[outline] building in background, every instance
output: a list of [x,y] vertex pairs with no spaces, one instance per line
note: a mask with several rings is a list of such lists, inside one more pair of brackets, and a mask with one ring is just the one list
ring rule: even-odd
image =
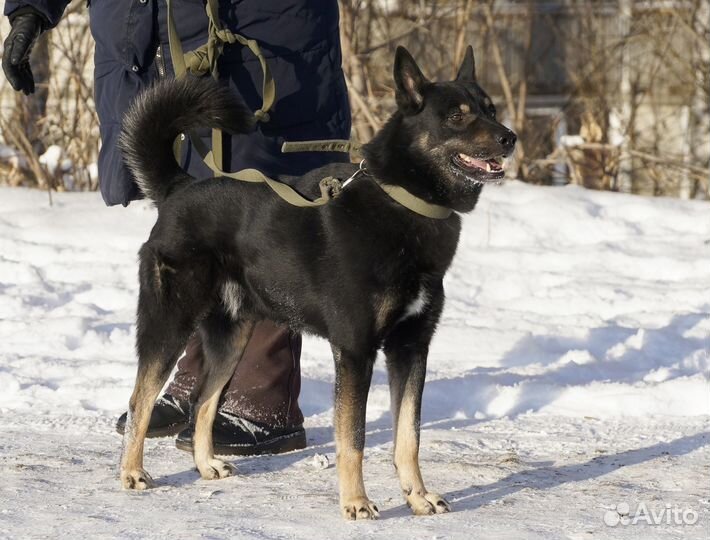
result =
[[343,1],[343,38],[347,41],[345,67],[354,96],[352,100],[356,130],[366,139],[381,121],[382,98],[390,94],[389,68],[395,44],[403,43],[413,52],[431,79],[451,77],[467,43],[474,44],[479,80],[494,96],[500,114],[519,134],[520,149],[514,175],[527,181],[550,184],[573,182],[597,189],[610,189],[647,194],[705,198],[709,197],[710,119],[710,3],[705,0],[574,0],[536,1],[524,0],[411,2],[382,0],[369,6],[356,1]]

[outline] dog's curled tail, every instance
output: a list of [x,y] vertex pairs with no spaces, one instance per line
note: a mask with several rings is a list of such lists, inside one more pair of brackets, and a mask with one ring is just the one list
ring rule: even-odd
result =
[[174,157],[173,144],[178,135],[200,127],[217,128],[229,133],[247,133],[253,128],[254,120],[251,112],[234,93],[209,77],[201,78],[186,77],[178,80],[168,79],[158,82],[138,96],[125,114],[118,144],[127,165],[144,195],[159,205],[177,187],[190,182],[191,178],[179,166]]

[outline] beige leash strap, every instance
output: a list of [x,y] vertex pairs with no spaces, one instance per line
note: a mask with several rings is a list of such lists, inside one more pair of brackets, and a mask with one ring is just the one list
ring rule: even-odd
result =
[[172,0],[167,0],[167,11],[169,46],[176,76],[180,78],[187,72],[199,76],[209,73],[216,79],[218,78],[218,60],[222,53],[225,45],[237,43],[247,47],[259,60],[262,72],[262,107],[254,113],[258,121],[268,121],[268,112],[274,104],[276,97],[275,85],[267,62],[256,41],[234,33],[227,29],[222,27],[218,15],[218,0],[207,0],[206,9],[208,20],[208,39],[206,44],[185,54],[177,31],[172,11]]
[[[167,0],[169,45],[176,78],[182,78],[188,71],[196,76],[209,73],[218,78],[217,62],[225,45],[236,42],[248,47],[260,62],[263,74],[262,97],[262,108],[255,112],[257,121],[269,121],[268,113],[275,100],[275,85],[265,59],[256,42],[221,27],[218,15],[218,0],[206,0],[206,10],[209,21],[208,42],[200,48],[185,54],[177,31],[172,13],[172,0]],[[295,207],[322,207],[339,194],[343,187],[364,170],[362,166],[356,173],[344,182],[331,177],[320,180],[321,197],[310,201],[288,185],[268,177],[256,169],[248,169],[232,172],[222,171],[222,131],[212,129],[212,150],[208,149],[200,137],[194,134],[189,134],[193,145],[206,164],[216,175],[251,183],[265,183],[282,199]],[[399,186],[383,184],[373,178],[380,187],[395,201],[419,215],[435,219],[447,219],[452,213],[451,209],[429,203],[416,196]],[[361,145],[348,140],[284,141],[281,152],[328,151],[360,153]],[[173,148],[176,160],[180,160],[181,144],[185,137],[181,135],[176,138]]]
[[[208,39],[206,44],[192,51],[184,53],[174,20],[172,9],[172,0],[167,0],[167,17],[169,45],[176,77],[181,78],[188,72],[194,75],[199,76],[211,73],[214,78],[218,78],[218,60],[221,55],[226,44],[238,43],[247,47],[259,60],[263,75],[262,86],[262,107],[254,113],[257,121],[267,122],[270,118],[268,113],[276,99],[275,85],[265,58],[259,47],[257,42],[223,28],[219,20],[218,11],[218,0],[206,0],[206,11],[208,19]],[[217,166],[216,172],[220,172],[223,165],[223,147],[221,130],[212,130],[212,158],[211,162]],[[209,150],[203,145],[199,146],[195,144],[196,150],[205,160]],[[177,141],[174,149],[176,154],[180,156],[181,146],[181,141]],[[199,139],[196,135],[189,134],[193,143]]]
[[383,191],[398,203],[412,211],[422,216],[434,219],[446,219],[453,214],[453,209],[427,202],[411,193],[401,186],[386,184],[377,181],[377,183]]
[[361,155],[361,151],[362,145],[354,141],[342,139],[328,139],[324,140],[296,141],[287,141],[282,144],[281,152],[284,153],[320,151],[323,152],[338,152],[349,153],[355,155]]

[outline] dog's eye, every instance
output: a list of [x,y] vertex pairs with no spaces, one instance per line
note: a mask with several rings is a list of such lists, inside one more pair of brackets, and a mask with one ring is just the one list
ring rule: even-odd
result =
[[455,122],[459,122],[463,120],[463,114],[460,112],[455,112],[451,114],[450,114],[448,118],[450,121]]
[[497,116],[496,115],[496,110],[495,106],[491,104],[488,109],[488,113],[493,117]]

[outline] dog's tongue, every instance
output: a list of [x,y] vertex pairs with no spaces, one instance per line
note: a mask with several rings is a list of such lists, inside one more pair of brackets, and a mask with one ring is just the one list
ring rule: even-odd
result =
[[477,159],[465,154],[461,153],[457,155],[461,161],[466,165],[473,168],[478,168],[488,172],[500,170],[502,168],[500,164],[496,161],[492,159],[490,160],[481,160]]

